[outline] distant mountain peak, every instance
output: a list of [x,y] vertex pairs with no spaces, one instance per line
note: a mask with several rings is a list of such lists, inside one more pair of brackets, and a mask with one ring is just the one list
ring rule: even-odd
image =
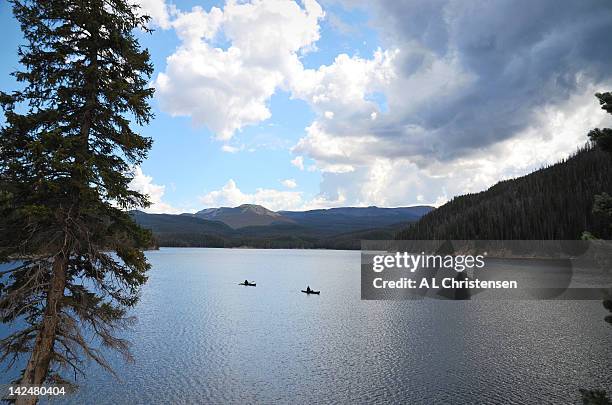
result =
[[246,212],[249,211],[259,215],[267,215],[280,217],[283,216],[279,214],[260,205],[254,204],[243,204],[235,208],[242,210],[242,212]]
[[260,205],[254,204],[243,204],[236,207],[230,207],[210,208],[202,210],[194,214],[194,216],[209,220],[214,220],[222,222],[236,229],[249,226],[265,226],[277,223],[293,223],[294,221],[276,212],[270,210]]

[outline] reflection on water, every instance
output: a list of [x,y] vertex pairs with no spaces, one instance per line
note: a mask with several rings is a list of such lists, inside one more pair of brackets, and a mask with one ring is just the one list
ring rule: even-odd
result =
[[[78,380],[82,390],[69,401],[75,403],[105,403],[290,402],[381,402],[427,403],[576,403],[579,399],[578,388],[612,388],[612,329],[603,320],[606,312],[598,301],[360,301],[360,252],[301,250],[162,249],[147,254],[154,267],[135,314],[140,320],[127,337],[134,342],[135,365],[125,365],[119,356],[111,356],[122,382],[118,382],[92,364],[86,380]],[[307,285],[322,292],[320,296],[300,293]],[[236,284],[245,279],[257,282],[257,287],[243,287]],[[10,380],[13,375],[5,375],[2,382]]]

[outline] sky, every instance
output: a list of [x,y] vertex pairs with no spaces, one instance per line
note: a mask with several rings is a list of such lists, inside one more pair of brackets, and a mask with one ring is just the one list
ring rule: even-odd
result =
[[[151,102],[156,118],[139,132],[155,140],[147,160],[135,169],[131,187],[150,195],[152,213],[193,212],[204,208],[256,203],[273,210],[299,210],[345,206],[406,206],[426,204],[439,206],[457,195],[484,190],[498,181],[525,174],[566,157],[585,143],[590,128],[612,125],[611,119],[599,108],[594,92],[612,90],[612,47],[608,41],[612,21],[612,3],[608,0],[426,0],[353,0],[286,0],[206,1],[134,0],[151,18],[152,34],[138,33],[139,42],[150,51],[155,70],[149,84],[157,90]],[[0,2],[0,33],[4,43],[0,49],[0,90],[9,91],[18,88],[9,73],[19,68],[16,51],[23,38],[7,2]]]

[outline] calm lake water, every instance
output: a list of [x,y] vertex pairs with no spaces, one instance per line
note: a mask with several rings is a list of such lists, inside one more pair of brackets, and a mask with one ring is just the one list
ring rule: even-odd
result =
[[[134,311],[139,321],[127,336],[133,343],[134,364],[125,364],[119,356],[110,356],[121,382],[91,364],[86,379],[79,378],[80,391],[61,403],[90,404],[144,404],[313,402],[334,403],[356,402],[429,404],[438,403],[517,403],[559,404],[580,402],[578,388],[612,388],[612,328],[602,321],[606,313],[599,301],[360,301],[360,253],[349,251],[205,249],[163,249],[147,253],[153,266],[140,303]],[[308,285],[322,292],[320,296],[307,296],[299,291]],[[257,287],[243,287],[236,284],[243,279],[256,280]],[[2,382],[9,381],[11,373],[5,375]]]

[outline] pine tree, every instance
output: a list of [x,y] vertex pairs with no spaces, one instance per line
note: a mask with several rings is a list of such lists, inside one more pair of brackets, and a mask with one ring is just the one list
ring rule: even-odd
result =
[[0,129],[0,260],[8,269],[0,272],[0,317],[3,323],[26,325],[0,342],[0,359],[12,367],[21,356],[28,359],[19,383],[32,384],[62,381],[63,371],[80,371],[83,360],[90,359],[111,370],[101,353],[104,347],[118,349],[129,359],[128,342],[114,335],[132,320],[126,312],[136,303],[149,266],[142,251],[149,243],[151,235],[137,226],[128,214],[129,209],[148,205],[147,197],[127,187],[132,178],[131,169],[145,158],[153,141],[134,132],[130,124],[146,125],[152,117],[148,101],[154,92],[147,84],[152,71],[148,51],[140,49],[134,30],[146,30],[148,17],[140,15],[137,8],[126,0],[11,0],[14,14],[21,26],[26,42],[18,51],[22,70],[14,73],[15,79],[23,84],[21,91],[0,94],[0,102],[6,121]]
[[[608,223],[609,228],[612,229],[612,196],[605,192],[595,196],[594,203],[593,212],[606,219]],[[595,128],[588,133],[589,138],[603,150],[612,155],[612,128]],[[612,93],[607,92],[605,93],[598,93],[595,95],[599,100],[602,109],[612,115]],[[610,297],[604,300],[604,307],[612,313],[612,293]],[[612,323],[612,314],[606,317],[607,322]],[[587,237],[594,237],[589,233],[585,233]]]
[[[593,212],[600,215],[606,219],[610,228],[612,228],[612,198],[608,193],[604,192],[595,196]],[[588,137],[603,150],[612,154],[612,129],[608,128],[599,129],[595,128],[589,132]],[[612,404],[605,391],[601,390],[581,390],[583,405],[608,405]],[[602,109],[612,114],[612,93],[607,92],[605,93],[598,93],[595,95],[599,100]],[[608,311],[612,313],[612,291],[607,292],[608,297],[604,298],[603,305]],[[605,321],[612,324],[612,315],[605,316]],[[592,234],[585,232],[585,238],[590,239],[595,237]]]
[[[607,219],[610,227],[612,230],[612,196],[605,192],[595,196],[595,202],[593,212]],[[612,154],[612,128],[605,128],[601,129],[597,128],[590,131],[588,135],[591,140],[595,143],[603,150],[611,154]],[[595,95],[599,100],[602,109],[612,115],[612,93],[607,92],[605,93],[598,93]]]

